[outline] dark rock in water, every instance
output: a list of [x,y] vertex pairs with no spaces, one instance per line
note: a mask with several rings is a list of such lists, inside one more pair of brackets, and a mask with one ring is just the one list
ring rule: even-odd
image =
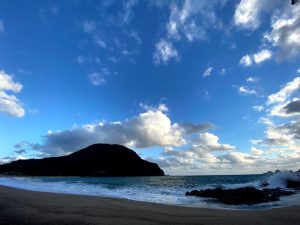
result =
[[280,189],[266,189],[260,190],[253,187],[242,187],[244,188],[230,189],[226,189],[220,188],[201,190],[193,190],[190,192],[186,192],[186,196],[192,196],[208,198],[215,198],[220,202],[225,204],[232,205],[247,204],[247,205],[263,203],[274,201],[278,201],[281,196],[285,196],[294,194],[294,192],[288,191],[284,191]]
[[299,180],[289,180],[289,179],[285,182],[287,182],[287,188],[295,189],[296,190],[300,190],[300,178],[299,176]]
[[132,150],[120,145],[99,144],[95,144],[66,156],[40,159],[19,160],[6,164],[0,166],[0,173],[11,174],[18,174],[34,176],[163,176],[164,172],[159,167],[156,163],[152,163],[142,159]]

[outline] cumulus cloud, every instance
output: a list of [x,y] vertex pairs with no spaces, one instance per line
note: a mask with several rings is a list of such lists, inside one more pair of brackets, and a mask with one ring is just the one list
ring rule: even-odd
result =
[[208,173],[230,173],[237,170],[241,173],[262,172],[276,168],[283,169],[299,169],[300,161],[300,118],[296,116],[291,119],[288,116],[277,125],[277,120],[273,120],[275,107],[279,107],[286,116],[298,114],[300,110],[299,98],[292,98],[298,88],[298,78],[295,79],[282,86],[279,91],[269,96],[265,105],[258,105],[253,107],[254,110],[267,112],[265,117],[260,118],[259,122],[267,127],[264,132],[265,137],[261,139],[251,140],[252,147],[247,151],[242,149],[238,151],[234,145],[220,143],[218,136],[209,132],[201,132],[188,141],[184,147],[176,148],[166,148],[162,154],[157,159],[150,159],[155,161],[161,165],[167,173],[178,174],[198,174],[203,172]]
[[18,93],[22,90],[23,86],[19,83],[14,81],[12,76],[8,75],[4,71],[0,71],[0,112],[5,113],[9,115],[18,117],[22,117],[25,115],[25,111],[21,103],[18,98],[14,95],[8,92]]
[[175,150],[172,148],[166,148],[158,158],[146,158],[156,162],[163,167],[166,173],[175,174],[219,174],[231,174],[237,171],[240,173],[266,172],[268,170],[274,170],[274,168],[287,169],[298,169],[300,153],[294,152],[285,152],[279,151],[275,153],[269,154],[270,150],[266,151],[252,146],[249,153],[234,150],[234,148],[222,150],[215,154],[214,150],[210,151],[203,141],[203,146],[193,145],[189,148],[185,150]]
[[272,56],[272,52],[270,50],[264,49],[262,50],[257,53],[253,55],[253,59],[256,64],[258,64],[262,63],[262,62],[267,60],[271,58]]
[[259,148],[251,147],[251,154],[255,155],[256,156],[262,155],[263,154],[263,150],[257,149]]
[[[299,99],[295,98],[292,99],[293,94],[299,89],[300,85],[300,78],[296,77],[291,81],[286,84],[277,92],[268,96],[268,99],[266,103],[266,107],[267,117],[261,119],[260,122],[266,125],[265,135],[264,139],[260,140],[252,140],[252,144],[257,145],[264,146],[268,146],[268,153],[282,153],[281,157],[286,154],[290,151],[300,151],[300,145],[299,141],[300,133],[300,122],[299,117],[295,117],[295,119],[291,120],[289,118],[299,114],[300,110],[300,103]],[[286,120],[280,124],[276,124],[275,120],[271,119],[275,116],[278,117],[285,117]],[[292,157],[293,161],[296,158]]]
[[289,4],[288,1],[276,0],[269,1],[253,0],[241,0],[237,6],[235,10],[234,17],[234,24],[237,26],[247,29],[254,30],[258,28],[260,26],[262,14],[266,12],[269,12],[280,6],[285,4],[285,5]]
[[227,144],[219,143],[219,138],[215,135],[211,133],[206,132],[200,134],[191,142],[189,147],[185,150],[175,150],[167,146],[157,159],[149,158],[149,160],[157,162],[161,166],[168,172],[182,174],[183,171],[189,174],[198,174],[204,172],[200,169],[206,168],[205,169],[213,168],[212,167],[220,169],[222,167],[220,166],[221,160],[214,154],[217,152],[225,152],[230,151],[235,149],[237,147]]
[[276,103],[281,103],[286,101],[289,96],[295,92],[295,91],[299,89],[300,85],[300,77],[295,77],[294,80],[288,83],[279,91],[275,93],[268,96],[268,100],[267,103],[268,105]]
[[[51,155],[60,155],[74,151],[95,143],[115,143],[125,145],[129,147],[144,148],[157,146],[161,147],[166,146],[176,147],[185,145],[188,140],[187,135],[206,130],[212,127],[212,125],[204,124],[194,124],[186,123],[182,124],[176,123],[172,123],[166,112],[168,108],[162,104],[157,107],[147,107],[148,110],[135,117],[123,121],[109,122],[102,122],[87,124],[79,127],[77,126],[67,130],[51,132],[51,131],[43,137],[44,142],[35,144],[23,142],[22,145],[26,144],[28,149],[30,148],[39,152],[47,153]],[[230,146],[218,146],[215,138],[211,143],[215,145],[215,148],[225,148]]]
[[244,95],[256,95],[257,93],[255,89],[252,89],[246,86],[241,86],[237,87],[238,89],[238,93]]
[[265,49],[253,55],[246,55],[246,57],[241,59],[241,64],[245,66],[250,66],[253,62],[260,63],[272,57],[276,58],[278,60],[288,59],[296,56],[300,54],[300,4],[292,6],[289,1],[275,0],[271,1],[249,0],[241,0],[236,8],[234,18],[235,25],[241,27],[253,30],[257,29],[261,23],[262,14],[267,13],[271,16],[271,25],[270,30],[264,33],[262,47],[268,46],[268,49],[274,49],[272,51]]
[[240,152],[231,152],[226,154],[225,154],[218,157],[218,159],[222,161],[223,163],[236,164],[251,164],[255,162],[255,157],[252,156],[246,153]]
[[266,33],[263,37],[268,41],[275,47],[277,47],[277,57],[281,60],[286,58],[290,58],[300,54],[300,41],[299,43],[300,37],[300,4],[294,6],[285,8],[278,12],[273,14],[271,26],[271,31]]
[[251,66],[253,62],[252,57],[251,56],[247,54],[248,55],[243,56],[240,60],[240,65],[244,66],[245,67]]
[[199,135],[198,143],[195,145],[193,146],[196,146],[202,149],[206,149],[209,151],[215,151],[232,150],[236,147],[228,144],[221,144],[218,142],[219,138],[215,135],[211,133],[206,132]]
[[260,24],[260,13],[263,8],[263,1],[257,0],[241,0],[239,4],[237,5],[234,16],[234,21],[235,25],[245,27],[243,28],[256,29]]
[[279,125],[269,124],[267,126],[265,133],[265,138],[262,140],[256,140],[252,142],[252,143],[256,145],[269,146],[280,147],[284,147],[289,150],[300,150],[298,142],[295,138],[296,138],[299,133],[299,122],[295,123],[296,122],[287,122],[289,123]]
[[264,49],[254,54],[248,55],[250,54],[247,54],[240,59],[240,65],[245,66],[243,67],[248,67],[252,65],[253,63],[258,64],[259,64],[271,58],[272,56],[272,52],[270,50]]
[[156,48],[155,53],[153,58],[155,63],[158,64],[162,63],[166,63],[171,59],[173,58],[178,60],[179,58],[178,52],[174,47],[172,43],[167,41],[163,39],[160,39],[160,41],[156,43],[155,48]]
[[203,72],[202,76],[204,77],[208,77],[211,76],[211,73],[213,69],[213,67],[209,67]]
[[284,105],[284,109],[285,109],[287,114],[291,114],[300,113],[300,100],[296,99],[298,100],[294,100],[290,102],[285,106]]
[[256,83],[258,80],[258,78],[256,77],[248,77],[247,79],[246,77],[246,82],[252,83]]

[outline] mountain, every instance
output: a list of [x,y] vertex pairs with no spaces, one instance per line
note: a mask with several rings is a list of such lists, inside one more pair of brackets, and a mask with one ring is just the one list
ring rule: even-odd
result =
[[31,159],[14,161],[6,164],[0,165],[0,173],[25,175],[36,176],[163,176],[164,172],[156,163],[152,163],[142,159],[132,150],[120,145],[100,144],[95,144],[66,156],[46,158],[42,159]]

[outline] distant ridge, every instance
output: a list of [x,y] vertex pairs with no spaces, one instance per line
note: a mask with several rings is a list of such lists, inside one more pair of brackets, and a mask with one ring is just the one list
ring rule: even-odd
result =
[[100,144],[95,144],[66,156],[46,158],[42,159],[31,159],[14,161],[6,164],[0,165],[0,173],[25,175],[34,176],[164,176],[163,170],[156,164],[142,159],[132,150],[120,145]]

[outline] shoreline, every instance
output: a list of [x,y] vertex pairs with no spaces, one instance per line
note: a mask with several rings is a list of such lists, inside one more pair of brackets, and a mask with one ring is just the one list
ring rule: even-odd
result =
[[88,196],[84,195],[60,194],[56,193],[33,191],[24,190],[0,185],[0,225],[38,224],[70,224],[74,225],[79,224],[99,224],[104,225],[113,224],[124,225],[122,224],[135,225],[165,224],[176,225],[174,224],[222,225],[231,225],[235,224],[244,225],[292,225],[299,224],[300,218],[300,206],[295,206],[271,209],[249,210],[231,210],[191,207],[161,204],[157,203],[143,202],[118,198]]

